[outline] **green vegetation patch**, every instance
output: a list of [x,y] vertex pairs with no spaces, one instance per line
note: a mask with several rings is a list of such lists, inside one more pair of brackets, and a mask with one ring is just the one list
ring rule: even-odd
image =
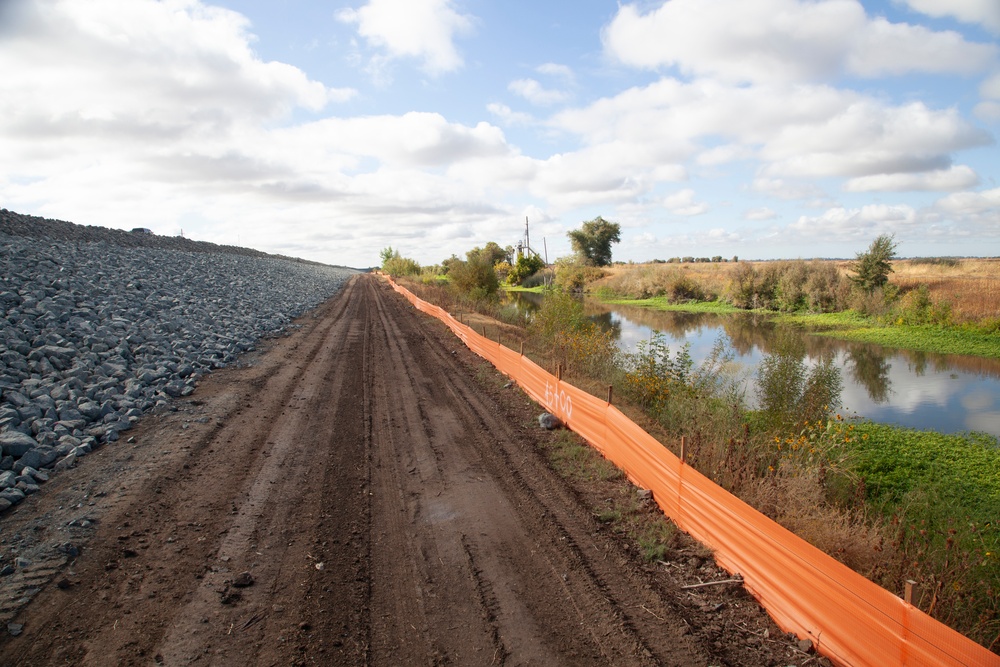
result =
[[672,303],[666,295],[644,299],[631,299],[601,298],[602,302],[610,304],[635,306],[664,311],[674,311],[723,314],[746,312],[722,301],[694,301],[679,303]]
[[855,435],[848,443],[852,450],[853,469],[864,481],[868,497],[882,506],[896,506],[910,504],[914,493],[933,498],[937,501],[960,508],[960,513],[971,520],[984,524],[996,522],[1000,516],[1000,439],[984,433],[944,434],[870,422],[857,423]]

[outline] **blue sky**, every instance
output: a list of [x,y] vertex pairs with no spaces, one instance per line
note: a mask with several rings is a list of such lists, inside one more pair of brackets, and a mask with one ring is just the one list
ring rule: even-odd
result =
[[755,258],[852,257],[880,233],[894,233],[902,256],[1000,256],[1000,1],[991,0],[677,0],[621,3],[592,0],[558,3],[480,0],[357,0],[353,2],[144,0],[6,0],[0,4],[0,207],[97,226],[134,227],[352,266],[374,265],[387,244],[426,264],[486,243],[515,244],[528,216],[534,242],[544,238],[550,259],[570,253],[566,232],[599,215],[623,225],[615,259],[640,261],[686,255]]

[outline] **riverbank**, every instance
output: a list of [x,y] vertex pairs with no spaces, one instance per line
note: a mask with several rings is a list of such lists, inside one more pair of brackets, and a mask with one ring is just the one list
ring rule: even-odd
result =
[[767,318],[777,324],[794,326],[812,334],[923,352],[977,356],[1000,360],[1000,332],[967,326],[920,325],[901,323],[884,323],[853,311],[833,313],[783,313],[761,309],[749,311],[739,309],[721,301],[696,301],[672,304],[666,296],[640,299],[609,298],[598,293],[591,295],[605,304],[624,305],[666,311],[725,314],[750,312]]

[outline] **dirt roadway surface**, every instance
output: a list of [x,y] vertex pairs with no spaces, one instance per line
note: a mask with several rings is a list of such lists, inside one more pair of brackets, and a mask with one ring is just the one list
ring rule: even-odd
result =
[[[0,520],[0,555],[16,553],[31,563],[0,579],[0,621],[21,635],[0,637],[0,665],[629,665],[816,664],[816,658],[796,651],[741,590],[700,589],[716,599],[681,595],[665,567],[647,565],[598,522],[573,490],[549,469],[539,450],[540,439],[554,437],[533,422],[538,412],[517,389],[507,389],[439,323],[419,314],[375,276],[357,276],[339,295],[299,321],[301,328],[243,365],[215,373],[176,411],[146,418],[127,441],[100,449]],[[744,608],[724,622],[715,611]]]

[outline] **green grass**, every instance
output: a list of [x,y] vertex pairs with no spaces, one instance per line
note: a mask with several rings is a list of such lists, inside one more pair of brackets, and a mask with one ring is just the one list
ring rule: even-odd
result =
[[869,495],[873,500],[900,503],[910,493],[920,488],[934,488],[986,522],[1000,518],[1000,438],[982,433],[944,434],[870,422],[856,424],[855,436],[849,444],[852,450],[853,469],[864,477]]
[[723,314],[745,312],[722,301],[696,301],[681,303],[671,303],[667,297],[662,296],[643,299],[633,299],[601,298],[602,302],[610,304],[636,306],[657,310]]
[[1000,335],[981,330],[930,325],[882,324],[851,311],[841,313],[819,314],[792,314],[776,315],[773,321],[791,324],[809,329],[815,334],[925,352],[968,355],[1000,359]]
[[528,288],[519,286],[501,285],[502,290],[510,292],[527,292],[539,294],[543,294],[550,288],[546,288],[544,285]]

